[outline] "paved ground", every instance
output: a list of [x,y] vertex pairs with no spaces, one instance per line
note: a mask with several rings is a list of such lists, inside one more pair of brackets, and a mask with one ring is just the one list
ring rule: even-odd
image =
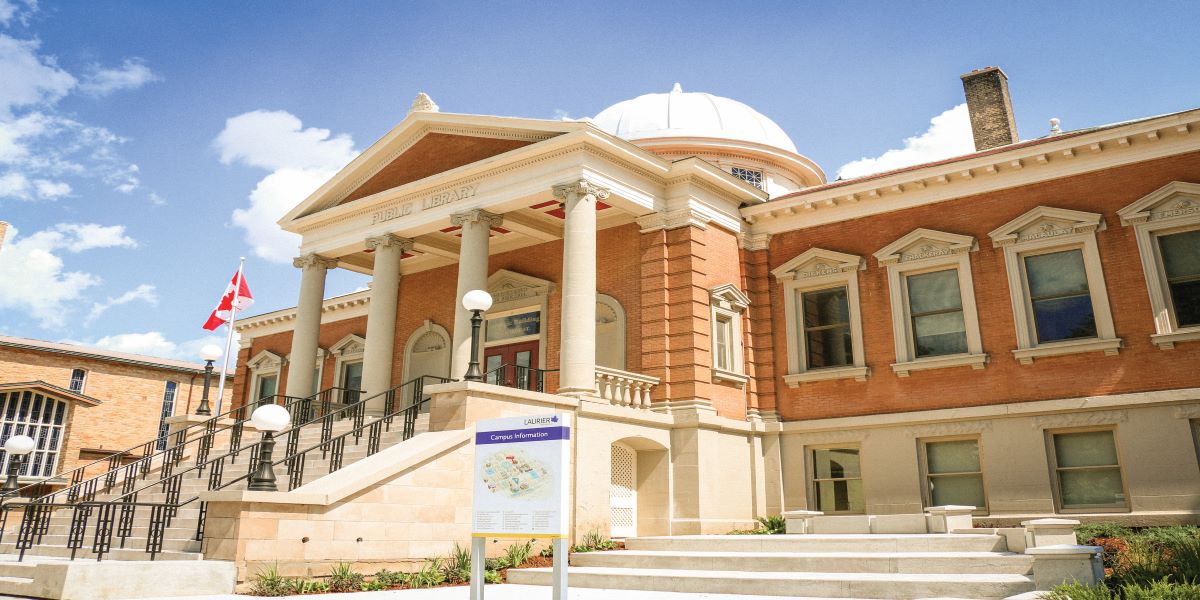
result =
[[[616,597],[625,600],[681,600],[701,598],[707,600],[807,600],[796,597],[679,593],[577,588],[569,590],[569,600],[611,600]],[[465,600],[468,596],[468,586],[429,589],[347,593],[312,596],[293,596],[290,598],[317,598],[325,600]],[[542,586],[507,585],[487,585],[485,591],[485,600],[551,600],[551,588]],[[244,595],[221,595],[152,599],[153,600],[248,600],[259,597]]]

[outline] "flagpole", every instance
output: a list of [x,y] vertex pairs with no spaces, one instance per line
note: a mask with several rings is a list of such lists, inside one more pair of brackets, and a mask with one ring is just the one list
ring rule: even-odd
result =
[[216,409],[215,415],[222,415],[223,391],[226,381],[226,374],[228,367],[232,341],[234,332],[234,322],[236,317],[239,295],[243,277],[243,272],[245,257],[240,257],[239,267],[235,279],[234,288],[234,292],[231,304],[231,311],[229,319],[226,324],[228,333],[225,347],[224,358],[220,374],[218,386]]

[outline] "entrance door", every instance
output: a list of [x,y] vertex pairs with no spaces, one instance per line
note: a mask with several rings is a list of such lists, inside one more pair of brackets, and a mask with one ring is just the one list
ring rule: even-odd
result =
[[485,348],[484,372],[488,383],[521,389],[541,391],[540,378],[536,370],[539,368],[538,357],[539,341],[528,341],[511,344],[493,346]]
[[612,444],[611,450],[610,522],[611,526],[610,538],[636,537],[637,508],[636,487],[636,451],[620,444]]

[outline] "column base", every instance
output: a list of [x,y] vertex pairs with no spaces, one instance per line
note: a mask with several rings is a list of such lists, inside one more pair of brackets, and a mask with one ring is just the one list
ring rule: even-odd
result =
[[559,395],[570,396],[580,398],[588,396],[600,397],[596,388],[568,387],[562,387],[557,390],[556,394]]

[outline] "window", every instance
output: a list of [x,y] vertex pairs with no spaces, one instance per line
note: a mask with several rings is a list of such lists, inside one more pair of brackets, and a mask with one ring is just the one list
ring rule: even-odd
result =
[[54,475],[60,452],[67,411],[67,403],[34,390],[18,390],[0,393],[0,414],[2,421],[0,432],[0,453],[3,457],[0,473],[8,474],[9,456],[3,450],[3,443],[14,435],[27,435],[35,440],[34,451],[25,457],[20,476],[47,477]]
[[1110,355],[1118,354],[1122,341],[1115,334],[1096,241],[1096,232],[1104,229],[1104,221],[1100,214],[1045,207],[1038,207],[990,233],[994,245],[1004,250],[1018,343],[1014,356],[1024,365],[1039,357],[1097,351]]
[[865,508],[863,497],[862,483],[858,448],[826,448],[813,450],[811,455],[813,479],[813,509],[827,513],[863,513]]
[[340,386],[343,388],[342,401],[347,404],[355,403],[359,401],[362,389],[362,374],[363,364],[361,360],[356,362],[347,362],[342,365],[342,372]]
[[283,357],[263,349],[248,362],[251,377],[249,386],[246,392],[246,404],[252,407],[257,405],[262,398],[276,395],[279,391],[278,387],[280,371],[284,361]]
[[77,368],[72,371],[72,373],[69,388],[72,392],[83,393],[86,379],[87,371],[83,369]]
[[926,441],[922,443],[926,485],[925,489],[927,506],[937,506],[954,505],[975,506],[981,512],[986,512],[986,500],[981,469],[978,439],[960,439],[954,440]]
[[257,387],[255,397],[256,401],[260,401],[274,397],[277,393],[278,389],[278,374],[268,374],[259,376],[257,380]]
[[596,365],[613,369],[624,370],[626,366],[626,317],[624,309],[616,299],[604,294],[597,294],[596,313],[595,345]]
[[1176,324],[1181,328],[1200,326],[1200,229],[1157,237],[1166,279],[1168,293]]
[[858,293],[858,271],[866,267],[861,257],[814,247],[773,270],[772,274],[779,280],[784,293],[789,371],[782,378],[792,388],[806,381],[851,378],[863,382],[869,374],[863,349],[862,324]]
[[1127,507],[1121,470],[1119,465],[1113,430],[1099,430],[1078,432],[1052,433],[1052,453],[1059,504],[1062,510],[1090,510],[1110,508],[1122,509]]
[[974,294],[969,255],[978,248],[973,237],[921,228],[915,230],[875,253],[880,265],[887,267],[897,362],[891,368],[901,377],[909,376],[911,371],[968,365],[976,369],[983,369],[988,357],[983,353]]
[[167,438],[169,430],[169,425],[165,419],[173,415],[174,406],[178,389],[178,383],[174,381],[167,381],[165,385],[164,395],[161,410],[158,437],[156,444],[157,450],[164,450],[167,445]]
[[741,167],[734,167],[730,170],[733,176],[743,180],[760,189],[764,189],[764,176],[762,171]]
[[804,343],[808,369],[814,369],[843,366],[852,364],[853,360],[850,320],[847,298],[847,288],[843,286],[828,289],[805,292],[801,293],[802,319],[804,330]]
[[727,382],[742,387],[749,380],[745,373],[742,320],[744,312],[749,306],[749,298],[733,284],[724,284],[710,290],[710,299],[712,327],[712,336],[713,376],[714,380]]
[[1200,183],[1172,182],[1118,211],[1123,224],[1134,228],[1156,329],[1150,338],[1161,349],[1172,349],[1175,343],[1200,340]]
[[355,334],[349,334],[330,347],[330,352],[335,358],[333,385],[338,389],[335,393],[335,397],[338,402],[349,404],[357,402],[361,399],[362,371],[362,366],[365,347],[365,339]]

